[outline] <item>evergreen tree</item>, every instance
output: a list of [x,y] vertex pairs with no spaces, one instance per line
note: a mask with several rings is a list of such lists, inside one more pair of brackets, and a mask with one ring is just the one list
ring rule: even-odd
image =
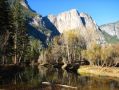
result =
[[12,42],[7,42],[10,41],[11,38],[9,38],[13,35],[11,35],[14,30],[14,23],[12,15],[13,17],[13,15],[11,11],[10,6],[8,2],[8,0],[1,0],[0,3],[0,12],[1,10],[0,15],[0,54],[1,56],[0,57],[2,60],[3,65],[5,63],[7,63],[7,56],[11,55],[10,54],[9,50],[11,47],[10,48],[7,46],[11,46],[10,43],[12,44]]
[[3,63],[7,63],[9,60],[9,62],[11,61],[15,64],[17,64],[21,62],[21,60],[28,59],[29,51],[29,40],[26,27],[25,18],[22,12],[22,10],[21,6],[19,2],[19,0],[15,0],[14,3],[15,4],[11,7],[10,3],[9,5],[9,0],[1,0],[0,3],[0,12],[1,10],[0,15],[0,56],[1,54],[0,59],[1,59]]
[[22,62],[20,61],[23,60],[28,59],[29,49],[29,40],[27,32],[26,24],[26,20],[23,13],[22,12],[22,8],[20,2],[19,4],[19,0],[16,0],[15,3],[15,5],[12,9],[14,13],[14,17],[16,28],[14,34],[14,38],[15,36],[14,41],[14,64]]

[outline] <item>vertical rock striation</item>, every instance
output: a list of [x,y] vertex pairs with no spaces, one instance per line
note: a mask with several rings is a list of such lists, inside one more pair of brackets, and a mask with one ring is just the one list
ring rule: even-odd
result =
[[[99,43],[104,43],[104,39],[103,35],[99,29],[95,22],[92,18],[92,17],[87,14],[82,12],[80,13],[75,9],[71,9],[71,10],[64,12],[61,13],[55,16],[56,15],[48,15],[47,17],[43,17],[42,21],[44,21],[45,25],[48,29],[56,29],[61,33],[65,32],[63,31],[75,30],[79,30],[79,31],[81,34],[88,42],[94,40],[92,41],[97,41]],[[89,40],[90,39],[92,40]]]

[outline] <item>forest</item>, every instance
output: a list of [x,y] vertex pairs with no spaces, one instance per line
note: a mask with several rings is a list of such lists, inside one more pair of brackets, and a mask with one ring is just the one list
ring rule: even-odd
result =
[[[94,40],[90,40],[90,38],[93,36],[91,35],[83,37],[80,33],[79,30],[69,30],[65,32],[59,36],[56,36],[56,37],[52,39],[50,43],[47,43],[48,47],[44,47],[40,42],[39,44],[39,40],[32,38],[31,37],[28,33],[27,23],[26,23],[28,19],[24,15],[22,11],[21,5],[20,5],[19,1],[13,2],[16,4],[12,5],[6,0],[1,0],[0,3],[0,10],[3,12],[0,12],[0,59],[0,63],[3,64],[19,64],[27,62],[32,63],[32,62],[36,62],[42,64],[61,64],[59,63],[67,64],[78,63],[83,65],[84,64],[100,66],[104,67],[105,66],[111,67],[114,66],[118,66],[119,62],[119,44],[111,44],[107,43],[103,44],[96,43],[98,42]],[[88,33],[91,33],[91,30],[89,30],[90,32]]]

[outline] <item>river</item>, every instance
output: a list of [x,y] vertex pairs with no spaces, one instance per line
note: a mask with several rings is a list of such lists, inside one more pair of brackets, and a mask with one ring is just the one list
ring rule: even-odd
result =
[[117,78],[106,77],[102,77],[90,75],[81,75],[74,73],[65,71],[65,70],[58,69],[51,67],[46,67],[48,68],[41,66],[37,66],[39,67],[34,66],[36,67],[26,67],[24,71],[23,72],[19,72],[17,73],[13,76],[9,76],[9,73],[7,77],[1,78],[0,79],[0,90],[119,90],[119,79]]

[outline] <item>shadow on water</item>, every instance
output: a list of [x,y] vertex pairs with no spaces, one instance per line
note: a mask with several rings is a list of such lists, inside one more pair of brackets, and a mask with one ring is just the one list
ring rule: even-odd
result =
[[26,67],[24,71],[17,73],[13,76],[10,77],[12,78],[1,79],[0,77],[0,89],[7,90],[119,90],[119,83],[118,79],[116,79],[108,77],[101,77],[87,76],[83,76],[72,73],[67,73],[69,72],[60,69],[56,69],[52,67],[48,67],[48,68],[41,66],[36,67],[36,66],[34,67]]

